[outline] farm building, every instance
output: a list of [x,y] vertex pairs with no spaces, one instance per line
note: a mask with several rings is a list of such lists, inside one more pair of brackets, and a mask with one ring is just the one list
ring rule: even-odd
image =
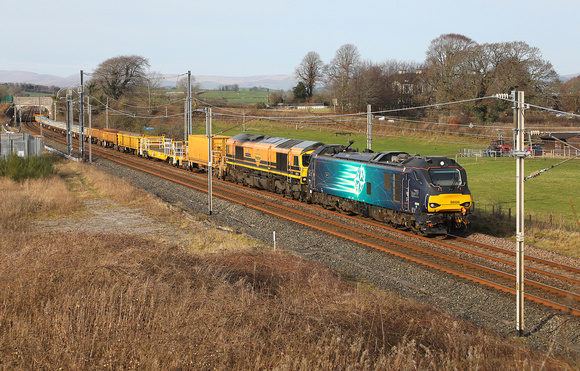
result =
[[551,152],[557,155],[577,155],[578,149],[580,149],[580,132],[557,132],[542,135],[541,138],[544,144],[544,148],[547,152]]

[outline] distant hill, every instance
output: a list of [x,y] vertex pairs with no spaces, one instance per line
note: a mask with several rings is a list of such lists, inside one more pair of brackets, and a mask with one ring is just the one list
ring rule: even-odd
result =
[[38,85],[62,87],[74,86],[75,85],[80,84],[80,73],[77,75],[72,75],[68,77],[62,77],[51,75],[44,75],[31,72],[21,71],[14,71],[0,70],[0,83],[28,83]]
[[200,84],[202,88],[209,89],[215,89],[223,85],[229,85],[238,84],[241,88],[261,87],[276,90],[288,90],[295,86],[297,83],[292,76],[288,75],[255,76],[243,77],[211,76],[197,75],[195,77],[196,82]]
[[559,76],[560,80],[565,81],[567,81],[578,76],[580,76],[580,73],[575,73],[577,74],[572,74],[561,76]]
[[[194,75],[196,82],[200,84],[203,89],[215,89],[223,85],[230,85],[237,84],[242,88],[260,87],[267,88],[274,90],[289,90],[297,83],[291,75],[252,76],[246,77]],[[74,86],[80,84],[80,74],[72,75],[68,77],[62,77],[51,75],[46,75],[23,71],[0,70],[0,83],[26,83],[49,86],[64,87]],[[169,86],[175,84],[175,82],[170,82]]]

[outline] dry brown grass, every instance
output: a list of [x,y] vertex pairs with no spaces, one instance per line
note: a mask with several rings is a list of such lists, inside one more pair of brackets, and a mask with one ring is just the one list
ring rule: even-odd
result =
[[78,178],[80,182],[89,187],[91,191],[98,195],[115,200],[117,202],[128,205],[142,205],[154,199],[146,192],[135,187],[127,181],[113,176],[105,172],[99,170],[93,166],[83,163],[74,163],[67,163],[65,168],[59,169],[68,173]]
[[141,189],[134,186],[126,180],[115,177],[92,166],[84,163],[71,162],[58,167],[58,172],[68,179],[69,186],[76,193],[83,193],[79,196],[86,199],[88,198],[101,197],[107,198],[126,206],[137,207],[149,215],[162,217],[171,215],[171,213],[167,206],[161,203],[159,199]]
[[[558,253],[562,255],[574,258],[580,258],[580,232],[562,226],[550,225],[546,223],[533,221],[529,222],[526,219],[525,224],[526,243],[535,247]],[[513,217],[510,220],[507,215],[500,212],[490,213],[478,213],[478,216],[473,218],[473,221],[470,227],[471,231],[482,233],[515,241],[514,231],[515,229],[515,221]]]
[[0,176],[0,186],[3,196],[0,205],[0,227],[4,230],[12,230],[25,227],[24,220],[41,215],[47,216],[62,215],[72,212],[80,207],[80,202],[73,194],[69,192],[65,181],[59,177],[56,177],[26,180],[19,183]]
[[472,325],[446,316],[429,307],[411,304],[391,295],[344,283],[336,274],[304,260],[283,254],[266,252],[249,252],[197,257],[177,248],[130,237],[120,238],[116,235],[56,234],[8,241],[2,233],[2,249],[0,253],[0,366],[5,369],[119,369],[128,368],[151,369],[408,369],[538,369],[546,360],[553,369],[572,369],[572,365],[543,354],[501,340]]
[[555,228],[551,229],[543,228],[526,228],[526,233],[529,237],[529,241],[528,243],[536,247],[541,248],[558,253],[562,255],[580,259],[580,232],[575,232],[568,230]]

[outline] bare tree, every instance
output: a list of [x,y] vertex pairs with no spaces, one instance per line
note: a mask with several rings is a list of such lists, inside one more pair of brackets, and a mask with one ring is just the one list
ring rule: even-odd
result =
[[576,113],[580,113],[580,76],[578,76],[570,80],[569,80],[562,85],[559,92],[559,106],[561,110],[570,111]]
[[335,56],[326,67],[327,81],[327,85],[334,94],[337,100],[341,110],[351,109],[351,103],[349,100],[349,91],[355,71],[360,62],[360,55],[356,46],[349,44],[343,44],[336,52]]
[[[467,88],[464,93],[464,98],[476,97],[480,98],[497,93],[506,93],[516,89],[525,91],[527,101],[543,104],[552,100],[552,87],[558,76],[550,63],[542,59],[541,54],[538,48],[532,47],[523,42],[503,42],[479,45],[471,48],[472,57],[469,58],[470,65],[467,74],[464,78]],[[506,109],[507,105],[496,101],[477,101],[469,105],[480,121],[494,121],[501,110]]]
[[104,94],[118,100],[122,96],[135,90],[136,87],[146,83],[147,71],[150,65],[148,60],[143,57],[135,55],[121,56],[108,59],[98,65],[93,74],[93,79]]
[[[526,100],[532,100],[537,96],[541,96],[548,86],[557,79],[557,75],[551,63],[543,59],[540,49],[536,47],[532,47],[525,42],[520,41],[516,42],[502,43],[502,52],[504,56],[504,61],[511,61],[512,64],[518,66],[517,69],[522,70],[524,74],[519,76],[520,80],[511,83],[510,89],[516,88],[526,91]],[[520,85],[516,85],[512,83],[517,83]]]
[[[176,88],[183,91],[187,93],[188,88],[187,86],[188,82],[188,78],[186,77],[182,77],[184,78],[179,79],[176,84]],[[191,86],[191,90],[194,91],[200,90],[201,86],[198,82],[197,84],[195,77],[191,74],[190,80]]]
[[388,76],[386,75],[382,65],[373,63],[369,61],[365,61],[360,63],[353,73],[352,80],[352,88],[350,92],[349,100],[352,104],[352,109],[359,111],[366,111],[366,106],[369,104],[376,108],[381,107],[385,96],[387,92],[392,86],[387,82]]
[[2,84],[0,84],[0,98],[2,98],[8,95],[8,90],[6,86]]
[[306,89],[307,99],[312,98],[315,86],[323,79],[324,65],[318,53],[311,50],[303,59],[299,66],[295,70],[295,76],[298,81],[303,83]]
[[426,80],[434,93],[436,100],[442,102],[456,100],[460,98],[465,89],[465,78],[468,73],[470,64],[473,57],[472,48],[477,45],[473,40],[463,35],[455,34],[444,34],[433,40],[431,42],[426,52],[426,66],[428,70]]

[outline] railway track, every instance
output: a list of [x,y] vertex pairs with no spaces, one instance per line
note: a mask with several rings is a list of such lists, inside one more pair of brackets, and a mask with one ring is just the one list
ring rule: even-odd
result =
[[[397,257],[483,285],[515,296],[515,271],[514,252],[496,247],[482,244],[456,236],[449,236],[445,239],[435,239],[422,237],[394,229],[369,220],[336,213],[332,213],[333,218],[329,218],[327,209],[321,216],[320,207],[300,203],[265,192],[253,190],[226,182],[214,180],[213,195],[289,221],[300,225],[330,234],[368,248],[379,250]],[[527,256],[525,299],[550,307],[575,316],[580,316],[580,268],[567,266],[532,256]],[[150,161],[111,150],[93,146],[93,154],[123,165],[207,193],[207,176],[193,173],[159,162]],[[52,139],[64,142],[60,136],[54,135]],[[38,133],[39,129],[32,125],[28,128]]]

